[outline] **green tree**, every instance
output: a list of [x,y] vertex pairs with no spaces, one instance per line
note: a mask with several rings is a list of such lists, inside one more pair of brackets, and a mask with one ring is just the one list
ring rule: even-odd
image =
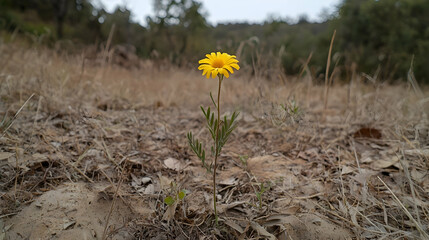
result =
[[63,28],[64,20],[66,16],[68,8],[68,4],[67,0],[51,0],[52,5],[55,16],[56,24],[56,29],[58,39],[63,37]]
[[405,78],[413,56],[415,56],[415,73],[418,80],[429,82],[429,68],[425,67],[429,64],[429,15],[429,1],[425,0],[344,0],[340,7],[338,16],[334,23],[334,27],[337,28],[339,47],[340,51],[344,53],[345,58],[348,63],[354,62],[358,63],[359,70],[369,73],[374,73],[378,67],[381,71],[379,77],[390,79]]
[[17,29],[22,32],[38,35],[46,33],[56,32],[50,35],[52,40],[64,38],[79,40],[85,43],[93,43],[100,35],[100,24],[98,20],[101,14],[103,14],[104,10],[95,8],[89,0],[77,0],[73,1],[65,0],[0,0],[0,18],[2,23],[0,27],[10,31]]
[[202,12],[202,4],[194,0],[154,0],[155,16],[147,18],[149,27],[151,43],[150,48],[157,51],[164,56],[168,56],[173,62],[180,63],[183,58],[197,55],[205,51],[203,37],[203,33],[208,29],[208,25]]

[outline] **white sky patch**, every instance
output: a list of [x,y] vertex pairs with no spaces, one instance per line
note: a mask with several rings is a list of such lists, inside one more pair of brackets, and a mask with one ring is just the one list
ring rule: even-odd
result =
[[[306,14],[311,21],[319,21],[322,11],[326,10],[331,13],[342,0],[201,0],[205,12],[208,15],[207,20],[212,24],[231,22],[242,22],[246,21],[252,23],[262,23],[269,16],[297,19],[301,14]],[[133,20],[146,26],[146,17],[153,14],[153,0],[96,0],[93,2],[102,4],[108,12],[112,12],[119,5],[125,5],[133,13]]]

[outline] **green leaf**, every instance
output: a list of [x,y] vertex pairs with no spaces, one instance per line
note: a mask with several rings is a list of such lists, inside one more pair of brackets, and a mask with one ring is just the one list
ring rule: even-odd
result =
[[211,135],[213,140],[215,140],[216,136],[217,123],[217,119],[215,119],[215,116],[213,111],[212,113],[209,106],[206,111],[202,106],[200,107],[206,119],[207,125],[207,127]]
[[230,120],[228,121],[227,117],[225,115],[224,120],[224,122],[222,126],[222,129],[220,130],[217,148],[217,153],[219,154],[222,148],[226,143],[229,137],[229,136],[232,132],[237,126],[234,122],[239,114],[240,113],[234,112],[232,115]]
[[178,196],[179,200],[183,200],[185,198],[186,194],[185,190],[181,190],[178,194]]
[[187,134],[188,142],[190,146],[193,151],[197,156],[203,163],[204,165],[205,159],[205,151],[202,146],[202,143],[197,140],[193,137],[192,132],[190,132]]
[[211,146],[211,155],[214,156],[215,156],[215,153],[214,146]]
[[264,187],[264,183],[261,183],[260,190],[260,194],[263,194],[266,190],[265,185]]
[[206,168],[209,173],[211,170],[212,169],[208,166],[207,165],[205,161],[206,156],[205,151],[203,147],[201,141],[200,143],[197,139],[196,140],[192,134],[192,132],[190,132],[187,134],[188,142],[192,150],[202,162],[204,168]]
[[169,206],[173,205],[175,201],[173,197],[171,196],[169,196],[164,199],[164,203],[168,205]]
[[214,103],[215,108],[217,108],[217,105],[214,100],[211,92],[210,91],[210,95],[213,105]]
[[206,112],[202,106],[200,106],[200,108],[202,111],[204,116],[207,117],[207,116]]
[[12,118],[8,118],[8,114],[6,113],[3,117],[1,122],[0,123],[0,129],[1,131],[5,130],[11,125],[13,121],[12,121],[13,119]]

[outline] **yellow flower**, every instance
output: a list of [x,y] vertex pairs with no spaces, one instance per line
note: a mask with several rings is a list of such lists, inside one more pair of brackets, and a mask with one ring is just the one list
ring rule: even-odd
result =
[[232,75],[234,67],[238,71],[240,67],[237,63],[239,62],[234,55],[230,55],[226,53],[222,53],[218,52],[216,53],[212,52],[211,54],[206,54],[206,58],[203,59],[199,61],[200,66],[198,68],[199,70],[203,70],[203,74],[201,75],[206,75],[208,79],[209,78],[211,74],[214,79],[219,73],[227,78],[229,77],[229,71]]

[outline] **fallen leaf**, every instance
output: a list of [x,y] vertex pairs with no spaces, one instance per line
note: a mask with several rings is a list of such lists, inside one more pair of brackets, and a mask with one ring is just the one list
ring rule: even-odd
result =
[[372,163],[374,161],[372,157],[368,156],[366,157],[364,157],[361,159],[360,160],[361,163]]
[[237,184],[238,183],[238,179],[234,177],[232,177],[219,181],[219,183],[220,185],[233,186]]
[[18,154],[18,156],[20,156],[17,161],[15,157],[12,157],[8,158],[8,164],[12,166],[16,166],[18,162],[19,169],[20,168],[25,172],[29,171],[31,167],[35,166],[35,165],[43,162],[48,161],[48,160],[47,156],[39,153],[36,153],[30,156],[28,155],[22,155]]
[[76,224],[76,221],[69,221],[63,224],[63,230],[67,230],[68,229]]
[[3,160],[5,160],[14,155],[15,153],[4,152],[0,152],[0,161]]
[[341,171],[341,175],[349,174],[350,173],[354,172],[354,168],[347,166],[343,166]]
[[155,188],[153,184],[150,184],[145,188],[144,193],[145,194],[154,194],[155,192]]
[[173,204],[169,205],[162,218],[162,220],[166,220],[169,221],[173,219],[174,217],[177,206],[177,202],[176,200]]
[[298,206],[292,206],[281,210],[282,215],[283,214],[287,214],[294,215],[302,208]]
[[234,208],[240,205],[246,204],[246,201],[238,201],[240,202],[235,202],[228,204],[220,204],[217,206],[218,212],[218,213],[222,213],[229,209]]
[[372,150],[366,150],[361,153],[361,156],[359,162],[364,163],[370,163],[374,161],[373,156],[374,154]]
[[380,130],[374,128],[364,127],[362,128],[361,128],[353,134],[353,137],[356,138],[369,138],[380,139],[382,138],[382,134],[381,134]]
[[294,166],[298,166],[306,163],[305,160],[300,159],[296,159],[292,160],[285,157],[275,157],[271,155],[267,155],[263,156],[260,156],[247,159],[247,164],[248,168],[252,174],[256,176],[261,181],[269,180],[278,178],[282,178],[289,175],[294,168]]
[[255,117],[251,116],[253,115],[247,114],[242,114],[243,117],[242,118],[244,122],[249,123],[256,121]]
[[168,178],[163,176],[160,174],[158,174],[159,179],[160,181],[161,189],[166,190],[164,189],[169,189],[170,187],[171,182],[172,184],[172,180]]
[[62,145],[61,144],[60,142],[52,141],[51,144],[53,146],[56,148],[58,148]]
[[251,227],[258,232],[259,235],[266,238],[270,240],[277,240],[277,238],[272,234],[267,231],[267,230],[257,223],[252,221],[253,222],[250,222]]
[[395,165],[399,162],[399,158],[396,156],[392,156],[394,157],[384,159],[380,159],[376,160],[372,163],[372,167],[377,170],[384,169]]
[[370,178],[371,176],[376,175],[376,172],[365,169],[361,169],[361,172],[356,174],[356,175],[350,177],[353,179],[357,182],[361,184],[361,185],[365,185]]
[[288,215],[290,214],[280,214],[276,215],[272,215],[265,219],[264,223],[262,224],[266,227],[270,227],[275,226],[279,227],[282,231],[286,231],[287,230],[285,226],[292,223],[295,217],[294,214]]
[[413,149],[411,150],[406,150],[403,152],[407,155],[416,156],[429,157],[429,149]]
[[371,148],[380,150],[384,150],[386,148],[384,147],[374,143],[370,143],[369,146],[371,146]]
[[411,173],[411,176],[413,180],[419,183],[423,182],[424,179],[426,175],[427,174],[421,171],[415,170],[417,169],[412,169],[410,173]]
[[127,161],[133,165],[138,165],[136,166],[143,165],[145,162],[145,160],[141,158],[135,157],[136,158],[131,158]]
[[209,197],[207,193],[202,191],[192,192],[188,197],[190,199],[192,199],[192,201],[188,201],[188,206],[187,211],[189,215],[199,215],[203,214],[206,210],[205,206],[208,206],[209,202]]
[[244,232],[244,230],[241,226],[234,222],[230,220],[226,220],[224,223],[235,230],[241,234],[245,233]]
[[166,158],[168,159],[164,160],[164,165],[168,168],[173,170],[178,171],[182,170],[184,166],[183,165],[179,160],[172,158]]

